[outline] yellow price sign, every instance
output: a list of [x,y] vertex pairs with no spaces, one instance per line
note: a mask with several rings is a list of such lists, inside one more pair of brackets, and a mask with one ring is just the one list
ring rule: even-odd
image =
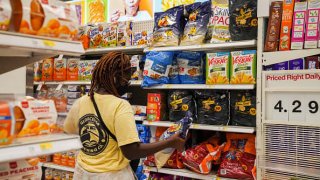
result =
[[42,151],[51,150],[53,147],[52,143],[42,143],[41,145],[40,143],[40,148]]
[[196,129],[199,128],[199,124],[192,124],[192,128]]
[[43,44],[46,46],[50,47],[54,47],[56,45],[54,41],[48,40],[43,40]]
[[227,131],[228,129],[228,127],[227,126],[223,126],[222,129],[223,131]]
[[221,178],[220,177],[216,177],[216,180],[221,180]]

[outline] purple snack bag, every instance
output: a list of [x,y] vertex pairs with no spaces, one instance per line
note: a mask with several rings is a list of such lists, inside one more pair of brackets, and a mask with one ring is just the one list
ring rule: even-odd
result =
[[288,70],[289,68],[289,62],[287,61],[285,62],[278,63],[273,65],[273,70]]
[[289,70],[300,70],[304,69],[304,59],[302,58],[298,58],[300,59],[290,60],[289,63]]
[[263,67],[264,71],[272,71],[273,69],[273,65],[268,65]]

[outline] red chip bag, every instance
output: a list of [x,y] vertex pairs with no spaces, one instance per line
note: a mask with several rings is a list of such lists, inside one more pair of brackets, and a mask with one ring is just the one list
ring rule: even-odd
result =
[[[176,169],[180,169],[184,168],[184,166],[181,159],[182,156],[180,152],[176,152],[178,151],[176,149],[174,152],[167,161],[166,163],[163,167],[167,168]],[[155,162],[155,158],[152,154],[152,156],[148,156],[144,162],[144,165],[154,167],[156,166]]]

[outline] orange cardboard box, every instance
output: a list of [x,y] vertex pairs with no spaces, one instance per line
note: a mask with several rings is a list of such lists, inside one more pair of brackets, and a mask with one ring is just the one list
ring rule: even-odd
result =
[[54,61],[54,78],[52,78],[56,81],[65,81],[66,79],[67,74],[66,69],[66,60],[65,58],[59,59],[60,58],[55,58]]
[[49,59],[45,59],[43,62],[42,67],[42,81],[52,81],[53,79],[53,70],[54,62],[53,58],[47,58]]
[[75,81],[79,80],[79,63],[80,59],[78,58],[71,58],[67,60],[67,80],[70,81]]
[[8,102],[6,101],[0,101],[0,145],[10,144],[11,140],[10,139],[12,128],[12,116],[10,112],[10,106]]
[[295,0],[284,0],[283,3],[282,23],[281,25],[280,36],[279,50],[281,51],[285,51],[290,50],[291,41],[291,37],[293,17],[293,12],[294,8]]

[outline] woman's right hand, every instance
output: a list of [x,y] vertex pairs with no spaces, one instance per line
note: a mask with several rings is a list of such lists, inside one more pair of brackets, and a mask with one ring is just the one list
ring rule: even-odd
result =
[[168,139],[168,140],[171,144],[172,148],[174,148],[178,150],[180,152],[182,152],[184,150],[185,146],[185,144],[186,140],[180,137],[180,133],[176,133],[178,134],[175,134]]
[[120,10],[116,10],[111,16],[111,22],[117,22],[120,17]]

